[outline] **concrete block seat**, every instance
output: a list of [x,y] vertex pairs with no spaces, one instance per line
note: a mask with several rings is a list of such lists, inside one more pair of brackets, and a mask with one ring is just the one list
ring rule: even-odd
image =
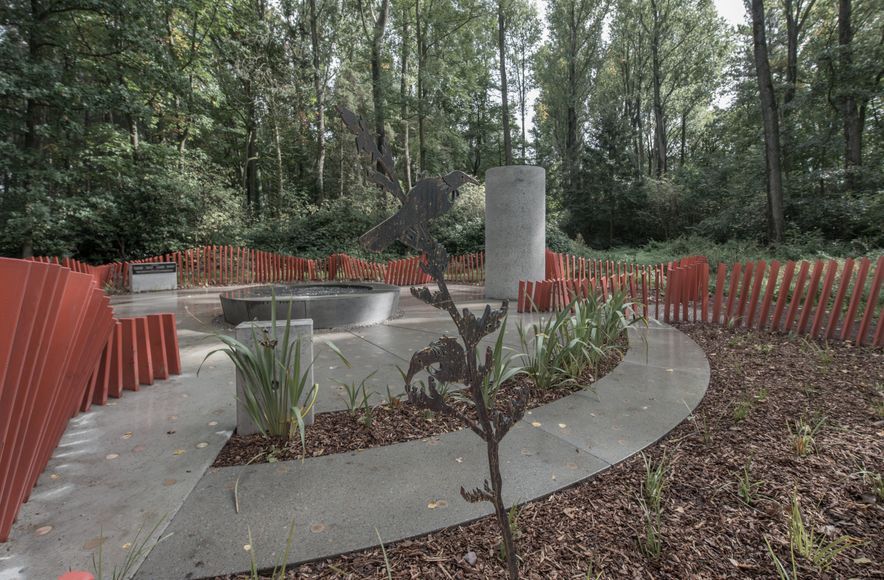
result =
[[[483,442],[470,431],[459,431],[423,440],[291,462],[210,469],[197,484],[163,533],[174,535],[154,548],[135,577],[155,580],[228,574],[248,569],[250,555],[242,549],[251,528],[259,569],[273,566],[284,543],[292,519],[297,528],[288,563],[308,561],[377,545],[376,528],[387,543],[468,522],[491,513],[488,504],[469,504],[460,497],[459,488],[480,486],[487,475]],[[592,477],[660,439],[690,414],[703,398],[709,382],[709,363],[699,346],[681,332],[652,320],[647,328],[629,330],[630,348],[623,362],[594,386],[533,410],[504,438],[501,449],[505,501],[518,504],[542,497]],[[239,514],[235,512],[232,488],[238,479]]]

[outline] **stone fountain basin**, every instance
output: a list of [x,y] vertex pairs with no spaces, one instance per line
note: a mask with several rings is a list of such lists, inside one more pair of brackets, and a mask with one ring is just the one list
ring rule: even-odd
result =
[[277,308],[277,318],[285,320],[290,304],[292,319],[312,319],[314,329],[346,328],[380,323],[393,317],[398,312],[399,296],[399,287],[380,283],[304,282],[302,283],[278,284],[245,288],[220,293],[220,298],[225,321],[233,325],[256,320],[270,320],[272,300],[275,293]]

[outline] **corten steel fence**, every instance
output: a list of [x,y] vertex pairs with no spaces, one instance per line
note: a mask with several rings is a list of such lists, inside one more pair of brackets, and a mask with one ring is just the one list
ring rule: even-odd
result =
[[[546,279],[537,281],[520,281],[518,290],[517,307],[518,312],[540,312],[557,311],[566,307],[574,297],[587,297],[591,292],[605,299],[613,292],[624,291],[635,305],[635,312],[645,315],[659,317],[662,311],[661,302],[665,297],[665,286],[669,273],[674,269],[706,262],[703,256],[693,256],[665,264],[642,264],[608,261],[558,253],[546,250]],[[699,289],[694,289],[691,298],[699,297]]]
[[622,264],[561,255],[549,252],[547,256],[547,275],[555,278],[541,281],[520,281],[517,310],[542,312],[561,310],[576,296],[585,296],[592,291],[605,298],[610,291],[623,290],[636,306],[636,311],[668,322],[695,321],[807,336],[827,340],[852,340],[859,345],[884,346],[884,311],[881,288],[884,283],[884,256],[878,258],[876,265],[868,258],[851,258],[841,262],[833,260],[770,262],[761,261],[718,265],[714,279],[704,256],[690,257],[666,264],[650,265]]
[[[177,264],[178,286],[182,288],[304,281],[374,281],[403,286],[427,283],[430,279],[420,268],[420,263],[426,258],[418,256],[381,262],[374,262],[337,253],[322,259],[310,259],[232,246],[204,246],[181,251],[135,260],[92,266],[70,258],[38,257],[34,261],[59,264],[76,271],[92,275],[99,286],[120,290],[129,288],[129,264],[172,262]],[[450,281],[465,284],[483,284],[485,276],[484,252],[451,256],[447,276]]]
[[881,288],[884,283],[884,256],[880,256],[874,265],[869,258],[850,258],[841,263],[835,260],[770,262],[761,261],[718,265],[715,278],[711,285],[709,267],[705,265],[705,272],[692,268],[677,270],[671,282],[673,296],[680,297],[681,286],[708,288],[701,301],[679,298],[673,300],[672,319],[677,320],[695,320],[746,328],[796,334],[827,340],[852,340],[858,345],[884,346],[884,310],[881,303]]
[[115,319],[101,284],[101,275],[76,262],[49,263],[43,261],[0,258],[0,373],[0,497],[0,541],[6,541],[21,504],[26,500],[62,435],[70,418],[96,404],[105,404],[109,397],[119,397],[124,389],[137,390],[140,386],[181,372],[174,314],[160,314],[137,318]]

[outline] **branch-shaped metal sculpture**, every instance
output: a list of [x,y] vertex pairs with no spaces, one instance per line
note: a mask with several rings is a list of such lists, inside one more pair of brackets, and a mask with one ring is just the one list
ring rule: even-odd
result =
[[[448,211],[459,195],[458,189],[466,183],[478,183],[463,172],[455,171],[444,176],[422,179],[404,196],[395,171],[393,159],[385,139],[378,147],[365,122],[349,110],[338,107],[345,125],[356,135],[357,150],[371,158],[372,166],[368,169],[370,178],[384,190],[400,200],[402,205],[398,212],[362,236],[359,241],[370,251],[381,251],[397,240],[424,254],[425,260],[420,267],[438,284],[437,292],[426,288],[411,288],[412,295],[431,306],[447,311],[459,331],[463,346],[451,337],[441,337],[413,355],[405,379],[405,389],[409,403],[437,412],[455,416],[485,441],[491,482],[485,480],[484,487],[468,491],[461,487],[461,495],[468,502],[488,501],[493,505],[501,532],[510,578],[518,578],[518,562],[508,516],[502,497],[502,478],[500,469],[499,444],[513,425],[523,417],[527,404],[527,394],[522,390],[517,391],[515,399],[498,406],[487,390],[494,391],[498,385],[493,385],[494,351],[490,347],[486,349],[484,363],[480,365],[477,349],[481,339],[499,330],[508,310],[508,301],[503,301],[499,310],[487,305],[478,319],[469,309],[459,310],[451,297],[444,275],[448,265],[448,253],[429,233],[428,222]],[[463,383],[467,388],[476,413],[474,418],[452,406],[437,387],[437,383]],[[429,374],[426,387],[413,385],[414,378],[421,370]],[[384,169],[381,174],[374,166]]]

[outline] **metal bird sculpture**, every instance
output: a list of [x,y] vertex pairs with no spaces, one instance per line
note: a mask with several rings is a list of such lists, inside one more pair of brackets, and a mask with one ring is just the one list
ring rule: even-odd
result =
[[[510,579],[518,579],[518,566],[507,509],[503,501],[499,443],[514,424],[523,417],[527,404],[527,392],[517,387],[515,398],[499,405],[495,404],[496,382],[494,353],[491,347],[486,348],[484,362],[480,360],[478,349],[480,341],[500,328],[508,310],[508,302],[504,300],[499,310],[487,305],[479,318],[468,307],[460,311],[452,299],[445,278],[449,258],[445,248],[430,236],[427,223],[450,209],[462,184],[477,182],[463,172],[455,171],[441,177],[422,179],[405,195],[396,175],[392,155],[383,136],[375,140],[364,121],[349,110],[338,107],[341,117],[348,129],[356,135],[357,150],[371,158],[368,177],[403,204],[397,213],[359,238],[363,246],[372,251],[381,251],[397,239],[425,255],[420,268],[437,283],[438,290],[432,291],[428,288],[411,288],[412,296],[436,308],[447,311],[458,330],[463,346],[454,338],[442,337],[413,355],[405,380],[405,389],[409,402],[421,408],[456,416],[486,442],[491,481],[485,480],[484,487],[468,491],[461,487],[461,496],[469,502],[488,501],[494,506],[502,536]],[[450,402],[437,384],[464,383],[475,410],[475,417],[464,413]],[[411,382],[422,370],[428,373],[426,385],[415,385]]]
[[476,180],[462,171],[454,171],[444,176],[426,178],[417,182],[407,194],[403,192],[395,170],[393,158],[385,139],[376,141],[364,121],[347,108],[337,107],[342,119],[350,131],[356,135],[356,146],[360,152],[370,157],[371,163],[368,169],[368,178],[399,200],[402,205],[398,212],[359,238],[361,243],[368,251],[381,252],[397,239],[410,247],[431,256],[436,255],[443,256],[444,252],[429,235],[427,227],[429,221],[447,212],[459,195],[459,189],[466,183],[479,184]]
[[360,237],[361,245],[371,251],[380,252],[397,239],[410,246],[420,250],[426,249],[415,247],[422,242],[422,229],[429,221],[446,213],[459,195],[459,188],[468,183],[478,184],[476,180],[461,171],[454,171],[444,176],[422,179],[408,192],[402,206],[398,212]]

